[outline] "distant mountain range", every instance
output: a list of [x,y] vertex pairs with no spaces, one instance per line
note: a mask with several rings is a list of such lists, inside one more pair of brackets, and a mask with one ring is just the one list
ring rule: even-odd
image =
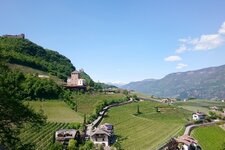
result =
[[118,82],[113,83],[115,82],[106,82],[105,84],[111,85],[115,86],[119,88],[125,85],[126,85],[126,83]]
[[188,98],[205,98],[210,99],[214,98],[225,99],[225,65],[222,65],[222,66],[206,68],[198,70],[192,71],[174,73],[167,75],[163,78],[158,80],[150,79],[145,80],[136,82],[132,82],[121,87],[126,89],[133,90],[147,94],[153,95],[161,97],[167,97]]

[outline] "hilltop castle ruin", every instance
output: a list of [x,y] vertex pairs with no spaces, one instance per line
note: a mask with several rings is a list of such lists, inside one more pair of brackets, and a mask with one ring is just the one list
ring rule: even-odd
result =
[[23,34],[13,35],[8,35],[8,34],[1,36],[3,37],[12,38],[25,39],[25,34],[21,33]]

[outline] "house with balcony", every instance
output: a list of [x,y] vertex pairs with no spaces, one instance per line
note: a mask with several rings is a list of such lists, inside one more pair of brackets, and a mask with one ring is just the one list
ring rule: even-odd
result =
[[92,132],[90,138],[91,141],[95,144],[101,144],[105,147],[110,146],[111,143],[112,145],[114,135],[113,132],[113,125],[112,125],[108,123],[102,125],[98,128],[95,128]]

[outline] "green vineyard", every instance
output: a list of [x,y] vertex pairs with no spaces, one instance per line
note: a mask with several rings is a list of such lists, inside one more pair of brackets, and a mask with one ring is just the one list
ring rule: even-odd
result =
[[225,146],[225,131],[220,127],[216,125],[215,126],[211,126],[205,127],[197,128],[193,130],[192,135],[195,139],[197,139],[200,145],[201,145],[204,150],[224,150]]
[[54,132],[57,130],[65,128],[68,126],[68,123],[59,123],[49,122],[51,123],[46,123],[46,125],[45,125],[39,129],[31,128],[33,127],[28,127],[24,129],[23,130],[20,136],[24,144],[25,143],[30,143],[34,144],[36,150],[48,150],[51,145],[52,145],[53,141]]

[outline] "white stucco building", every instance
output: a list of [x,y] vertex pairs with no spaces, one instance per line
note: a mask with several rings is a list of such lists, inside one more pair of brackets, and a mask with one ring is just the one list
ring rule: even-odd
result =
[[193,120],[197,120],[196,121],[200,120],[204,120],[206,116],[206,114],[202,112],[195,112],[197,113],[193,113],[192,116]]

